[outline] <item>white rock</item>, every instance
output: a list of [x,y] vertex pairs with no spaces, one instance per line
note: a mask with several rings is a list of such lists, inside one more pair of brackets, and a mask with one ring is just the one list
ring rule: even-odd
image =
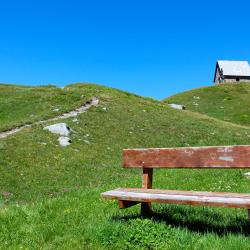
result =
[[71,121],[76,122],[79,120],[76,118]]
[[107,107],[105,107],[101,108],[105,111],[107,111]]
[[52,133],[57,134],[64,136],[68,136],[70,134],[71,130],[67,124],[63,123],[56,123],[58,124],[54,124],[49,126],[44,127],[44,130],[48,130]]
[[250,178],[250,172],[248,172],[246,173],[243,174],[248,178]]
[[40,142],[41,145],[46,145],[48,144],[44,142]]
[[95,97],[92,99],[92,105],[97,106],[99,103],[99,99]]
[[60,145],[65,147],[66,146],[67,146],[71,144],[71,142],[70,138],[69,138],[65,136],[60,136],[58,139]]
[[185,109],[185,106],[184,105],[176,104],[168,104],[169,106],[176,109],[183,110]]
[[53,111],[58,112],[59,110],[60,109],[57,108],[53,109]]

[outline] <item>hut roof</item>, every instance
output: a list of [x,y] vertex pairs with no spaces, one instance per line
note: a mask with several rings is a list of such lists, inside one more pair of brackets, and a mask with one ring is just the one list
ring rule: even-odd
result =
[[250,67],[248,61],[225,61],[219,60],[218,62],[218,66],[221,71],[222,69],[223,75],[228,76],[250,76]]

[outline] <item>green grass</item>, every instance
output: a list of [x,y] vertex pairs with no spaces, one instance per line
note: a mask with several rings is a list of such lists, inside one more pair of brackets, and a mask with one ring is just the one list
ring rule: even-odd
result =
[[250,124],[250,83],[240,83],[238,84],[228,84],[218,85],[196,89],[195,89],[178,94],[165,99],[164,101],[167,102],[181,104],[186,105],[187,109],[192,111],[201,113],[216,118],[226,121],[249,126]]
[[4,131],[14,127],[35,122],[43,119],[47,119],[71,110],[84,104],[90,97],[88,92],[65,88],[57,88],[53,85],[37,87],[32,87],[13,85],[8,85],[0,84],[0,131]]
[[[99,107],[93,107],[86,112],[78,116],[79,124],[69,119],[63,120],[73,129],[72,144],[64,149],[58,146],[57,136],[43,130],[43,125],[37,125],[0,141],[0,190],[2,194],[0,214],[0,247],[4,249],[8,248],[49,249],[214,249],[249,249],[249,225],[246,219],[246,211],[241,209],[236,210],[219,208],[166,205],[154,205],[155,216],[150,220],[143,220],[139,215],[139,207],[135,206],[127,210],[119,211],[115,201],[103,201],[100,197],[100,192],[119,187],[140,187],[141,183],[140,171],[121,168],[121,153],[123,148],[144,147],[165,147],[215,145],[249,144],[250,129],[240,127],[204,116],[203,117],[170,108],[163,103],[124,92],[96,85],[85,84],[69,85],[67,91],[75,93],[88,93],[89,97],[98,96],[101,102]],[[154,188],[245,192],[249,192],[249,181],[243,175],[244,171],[238,170],[159,170],[154,173]]]

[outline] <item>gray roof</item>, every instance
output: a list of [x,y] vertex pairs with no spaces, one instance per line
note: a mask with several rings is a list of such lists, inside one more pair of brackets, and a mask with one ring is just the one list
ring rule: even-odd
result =
[[230,76],[250,76],[250,67],[248,61],[225,61],[219,60],[218,63],[219,68],[223,70],[223,75]]

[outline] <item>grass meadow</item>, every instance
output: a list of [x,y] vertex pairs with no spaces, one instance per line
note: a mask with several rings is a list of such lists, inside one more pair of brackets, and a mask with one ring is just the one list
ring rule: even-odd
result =
[[[6,249],[250,249],[250,229],[246,209],[231,209],[196,206],[153,204],[154,214],[151,219],[140,218],[139,205],[120,211],[116,201],[103,200],[100,196],[101,192],[120,187],[141,187],[141,171],[137,169],[122,169],[122,148],[168,147],[249,144],[250,136],[250,128],[240,126],[207,116],[172,109],[162,102],[142,97],[125,92],[92,84],[74,84],[61,89],[53,87],[36,87],[32,90],[19,86],[17,93],[7,85],[0,85],[6,94],[0,97],[0,131],[53,116],[55,107],[59,109],[56,115],[81,105],[93,96],[100,98],[100,106],[91,108],[78,116],[76,122],[71,118],[59,121],[65,122],[74,130],[70,136],[73,144],[64,148],[58,145],[58,136],[43,130],[43,126],[51,124],[35,125],[0,141],[0,249]],[[155,170],[153,188],[240,192],[249,193],[249,180],[244,175],[244,170],[198,170],[172,169],[172,170]],[[20,108],[19,115],[12,111],[11,103]],[[22,111],[22,100],[27,101],[25,107],[28,111]],[[10,111],[1,111],[7,107]],[[39,102],[45,99],[45,104]],[[34,102],[29,102],[30,97]],[[32,91],[32,95],[27,93]]]
[[164,101],[166,102],[183,104],[189,110],[203,114],[226,121],[242,125],[250,126],[250,83],[236,83],[238,84],[233,83],[217,85],[195,89],[178,94],[165,99]]

